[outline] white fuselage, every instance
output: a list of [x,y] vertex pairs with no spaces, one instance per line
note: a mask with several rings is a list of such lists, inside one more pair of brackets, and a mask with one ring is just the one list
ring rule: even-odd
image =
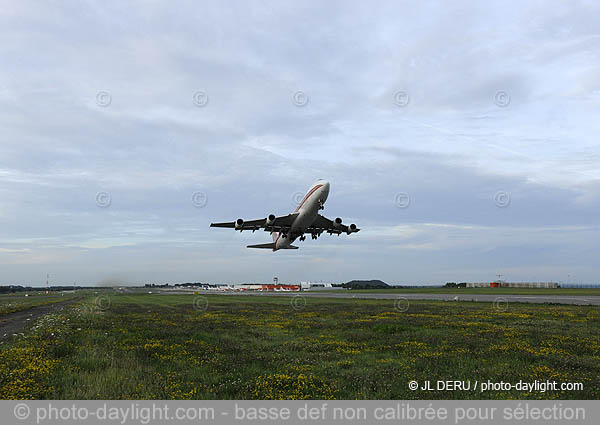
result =
[[285,236],[281,233],[273,233],[274,245],[273,250],[284,249],[293,243],[298,236],[302,235],[307,228],[311,226],[317,217],[319,211],[323,206],[328,197],[330,186],[329,182],[324,180],[318,180],[309,190],[294,212],[298,214],[293,223],[289,231]]

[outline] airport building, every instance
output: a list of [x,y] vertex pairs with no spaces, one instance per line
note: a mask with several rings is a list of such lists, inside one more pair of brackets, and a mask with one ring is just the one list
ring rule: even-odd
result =
[[273,283],[254,283],[232,284],[209,284],[187,289],[194,291],[198,289],[208,290],[227,291],[241,292],[252,291],[263,291],[267,292],[276,291],[308,291],[330,289],[344,289],[331,283],[319,282],[302,282],[299,284],[289,284],[279,283],[277,279]]
[[505,288],[558,288],[558,282],[516,282],[496,281],[491,282],[468,282],[466,285],[467,288],[481,288],[485,287],[498,288],[498,287]]
[[265,291],[269,292],[274,291],[300,291],[300,285],[286,284],[278,284],[243,284],[234,286],[234,290],[243,291]]
[[301,282],[300,286],[301,286],[302,290],[315,290],[330,289],[334,289],[338,287],[334,287],[332,283],[316,282],[311,282],[307,281],[305,282]]

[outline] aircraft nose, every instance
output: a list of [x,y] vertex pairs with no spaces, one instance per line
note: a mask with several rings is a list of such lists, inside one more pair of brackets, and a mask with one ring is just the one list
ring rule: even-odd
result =
[[329,193],[330,185],[329,181],[322,179],[318,179],[315,185],[321,185],[321,192],[324,192],[326,197]]
[[329,193],[330,187],[330,183],[328,181],[324,181],[320,183],[323,184],[323,188],[326,195],[326,197]]

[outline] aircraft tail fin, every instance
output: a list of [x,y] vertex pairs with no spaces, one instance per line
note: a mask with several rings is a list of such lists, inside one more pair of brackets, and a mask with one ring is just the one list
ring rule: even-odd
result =
[[268,249],[273,249],[275,244],[273,243],[266,243],[264,244],[248,245],[247,248],[251,248]]

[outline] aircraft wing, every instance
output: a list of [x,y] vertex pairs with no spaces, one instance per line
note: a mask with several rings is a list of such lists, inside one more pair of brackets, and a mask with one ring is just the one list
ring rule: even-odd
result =
[[276,217],[270,224],[267,218],[245,221],[244,219],[241,225],[236,223],[241,219],[231,222],[211,223],[209,227],[233,228],[240,231],[247,230],[254,231],[260,229],[264,229],[265,231],[274,232],[284,231],[288,230],[299,213],[294,213],[283,216]]
[[343,224],[335,225],[334,221],[327,218],[319,214],[311,226],[306,229],[305,233],[319,233],[326,232],[331,234],[351,233],[361,231],[358,228],[350,229],[349,226]]

